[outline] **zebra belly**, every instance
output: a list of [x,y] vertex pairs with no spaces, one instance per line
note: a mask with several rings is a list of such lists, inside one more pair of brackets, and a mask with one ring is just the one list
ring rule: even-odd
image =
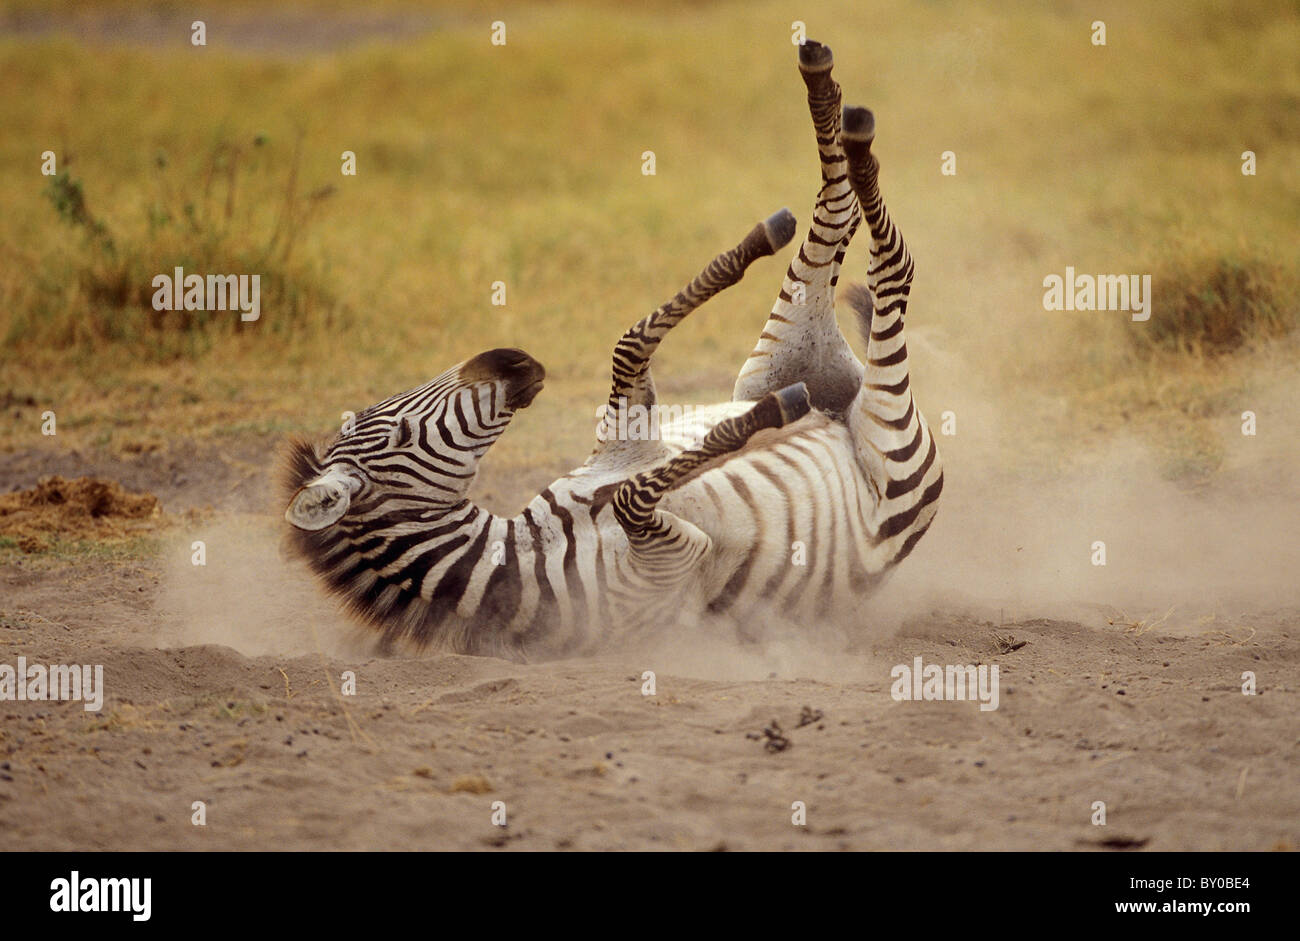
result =
[[799,619],[825,617],[833,613],[832,602],[853,604],[874,588],[891,561],[875,537],[875,505],[870,488],[856,458],[849,430],[842,423],[823,418],[746,451],[691,481],[664,501],[664,508],[694,523],[711,537],[714,549],[700,573],[706,613],[746,619],[766,613]]
[[[626,634],[637,633],[675,621],[693,621],[708,616],[732,619],[741,627],[770,615],[799,623],[851,616],[907,550],[902,541],[916,529],[881,539],[878,494],[859,463],[849,427],[818,412],[776,433],[756,435],[750,445],[666,494],[659,507],[701,529],[710,538],[711,550],[692,573],[690,582],[650,593],[631,589],[625,576],[629,543],[608,502],[612,486],[653,465],[587,466],[556,484],[529,507],[535,514],[561,519],[567,535],[556,524],[546,528],[557,543],[544,554],[558,630],[544,643],[555,654],[573,654]],[[698,440],[713,422],[748,408],[750,403],[727,403],[693,426],[665,425],[663,439],[674,453]],[[573,547],[567,562],[561,562],[563,544]]]

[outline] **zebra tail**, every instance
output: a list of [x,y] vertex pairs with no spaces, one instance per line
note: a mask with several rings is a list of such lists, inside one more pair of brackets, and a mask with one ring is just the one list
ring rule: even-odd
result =
[[855,282],[844,285],[843,290],[843,296],[855,313],[859,331],[864,343],[869,342],[874,310],[874,304],[869,288],[864,284]]

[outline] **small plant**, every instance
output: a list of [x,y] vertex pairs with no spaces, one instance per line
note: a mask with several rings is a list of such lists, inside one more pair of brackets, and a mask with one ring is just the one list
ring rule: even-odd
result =
[[104,250],[110,253],[114,251],[113,243],[104,224],[90,214],[87,207],[81,182],[72,178],[69,172],[65,169],[50,179],[44,194],[54,207],[61,219],[70,225],[83,228],[95,239],[99,241]]

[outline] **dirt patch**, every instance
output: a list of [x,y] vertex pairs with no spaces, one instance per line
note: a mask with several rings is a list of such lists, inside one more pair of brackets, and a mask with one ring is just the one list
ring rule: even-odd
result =
[[24,552],[32,553],[47,550],[54,539],[91,540],[98,542],[121,542],[160,528],[164,523],[159,500],[150,493],[131,493],[114,481],[82,476],[71,480],[55,475],[43,478],[31,489],[0,495],[0,537],[8,537]]
[[179,438],[155,448],[77,450],[61,447],[53,438],[39,444],[0,454],[0,492],[34,487],[44,476],[59,475],[66,477],[89,476],[114,480],[130,491],[151,493],[160,500],[164,514],[180,514],[191,510],[268,513],[272,506],[268,469],[272,466],[281,435],[272,434],[250,434],[202,441]]
[[[761,650],[731,651],[726,672],[688,668],[688,637],[580,662],[522,665],[486,658],[442,656],[416,661],[314,652],[303,625],[284,615],[281,653],[249,656],[219,644],[152,650],[151,633],[166,627],[155,572],[76,565],[25,583],[19,572],[0,576],[0,646],[33,662],[104,664],[104,710],[87,713],[79,702],[0,703],[0,842],[20,850],[645,849],[827,850],[844,849],[1270,850],[1300,847],[1300,747],[1295,734],[1300,646],[1295,610],[1253,617],[1250,637],[1092,629],[1073,622],[1038,620],[1000,625],[941,613],[915,620],[897,635],[856,652],[835,680]],[[997,662],[1002,671],[1000,708],[983,713],[975,702],[898,702],[891,695],[891,668],[919,656],[927,662]],[[1261,695],[1243,696],[1240,676],[1255,672]],[[656,695],[642,695],[645,669],[657,672]],[[806,826],[791,821],[795,801],[806,805]],[[506,827],[493,825],[496,801],[503,802]],[[1106,824],[1095,825],[1096,801],[1105,803]],[[205,823],[194,824],[195,801],[204,802]],[[355,677],[355,695],[343,693],[348,673]],[[54,581],[78,588],[56,593]]]

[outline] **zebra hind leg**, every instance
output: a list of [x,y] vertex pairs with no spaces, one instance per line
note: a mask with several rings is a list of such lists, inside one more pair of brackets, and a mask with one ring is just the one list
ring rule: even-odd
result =
[[861,218],[858,201],[848,179],[847,163],[841,136],[841,89],[831,76],[833,57],[829,47],[810,40],[799,48],[799,68],[805,84],[818,148],[822,184],[814,209],[812,224],[786,273],[781,290],[756,346],[740,370],[732,397],[738,401],[753,400],[796,381],[807,381],[813,406],[831,412],[842,413],[848,408],[862,381],[862,367],[837,325],[833,300],[843,257]]
[[852,107],[844,109],[843,138],[849,165],[849,175],[870,233],[871,243],[866,288],[857,286],[850,296],[868,350],[863,381],[847,418],[858,458],[876,493],[877,536],[891,565],[906,556],[931,523],[944,480],[933,436],[912,397],[903,322],[915,268],[906,244],[887,213],[878,185],[878,159],[870,152],[875,132],[875,118],[868,109]]
[[779,428],[797,420],[811,411],[808,390],[802,382],[762,397],[749,411],[720,422],[709,431],[697,447],[687,450],[649,470],[632,476],[619,485],[613,496],[613,510],[630,543],[629,561],[631,582],[659,591],[690,576],[695,565],[708,551],[711,543],[709,537],[696,526],[657,506],[667,492],[715,460],[742,449],[754,434],[765,429]]

